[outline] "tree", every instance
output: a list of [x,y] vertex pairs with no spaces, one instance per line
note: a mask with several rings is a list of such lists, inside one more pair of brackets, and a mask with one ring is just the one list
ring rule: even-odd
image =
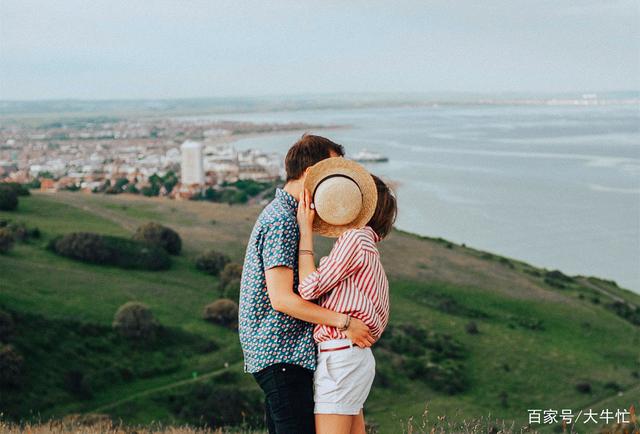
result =
[[15,190],[10,187],[7,187],[0,185],[0,210],[7,211],[11,211],[16,209],[18,205],[18,195]]
[[214,276],[219,274],[230,261],[230,258],[226,255],[220,252],[213,250],[209,250],[199,255],[196,259],[196,268],[206,273]]
[[154,222],[149,222],[139,227],[133,237],[134,240],[145,242],[151,245],[163,248],[168,254],[177,255],[180,253],[182,245],[181,239],[177,232],[169,228]]
[[127,338],[134,339],[153,339],[159,327],[159,324],[153,315],[150,309],[146,304],[134,301],[130,301],[121,306],[115,314],[112,326],[118,333]]
[[204,319],[213,323],[233,328],[237,326],[238,314],[238,304],[232,300],[226,299],[220,299],[204,307],[203,317]]

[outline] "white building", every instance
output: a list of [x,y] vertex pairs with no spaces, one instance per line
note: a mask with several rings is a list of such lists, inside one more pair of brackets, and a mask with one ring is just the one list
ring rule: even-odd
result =
[[204,184],[203,150],[202,143],[187,140],[181,146],[182,161],[181,162],[181,181],[183,185],[190,185],[195,184],[200,185]]

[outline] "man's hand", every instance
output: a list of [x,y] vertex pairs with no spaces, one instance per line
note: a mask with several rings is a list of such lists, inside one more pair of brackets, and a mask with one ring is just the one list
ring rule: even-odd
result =
[[348,329],[344,332],[351,341],[356,345],[362,348],[370,347],[376,340],[371,334],[369,328],[365,323],[358,319],[352,317],[350,321]]

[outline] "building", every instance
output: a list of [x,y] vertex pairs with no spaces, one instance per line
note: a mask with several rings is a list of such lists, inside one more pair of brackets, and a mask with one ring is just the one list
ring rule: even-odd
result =
[[186,186],[189,185],[200,185],[204,184],[203,149],[202,143],[188,140],[181,145],[181,183]]

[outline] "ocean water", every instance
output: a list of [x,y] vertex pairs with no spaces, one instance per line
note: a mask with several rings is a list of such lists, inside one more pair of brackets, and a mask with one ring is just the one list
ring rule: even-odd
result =
[[[614,280],[622,286],[640,293],[640,107],[630,105],[583,106],[473,106],[402,107],[295,111],[218,115],[211,117],[262,122],[281,122],[298,121],[316,124],[345,125],[350,127],[316,131],[346,146],[348,156],[365,149],[389,156],[390,162],[367,164],[373,173],[398,182],[399,215],[397,223],[398,228],[425,235],[440,237],[551,269],[559,269],[566,273],[591,275]],[[256,148],[284,153],[301,134],[288,133],[237,140],[237,149]]]

